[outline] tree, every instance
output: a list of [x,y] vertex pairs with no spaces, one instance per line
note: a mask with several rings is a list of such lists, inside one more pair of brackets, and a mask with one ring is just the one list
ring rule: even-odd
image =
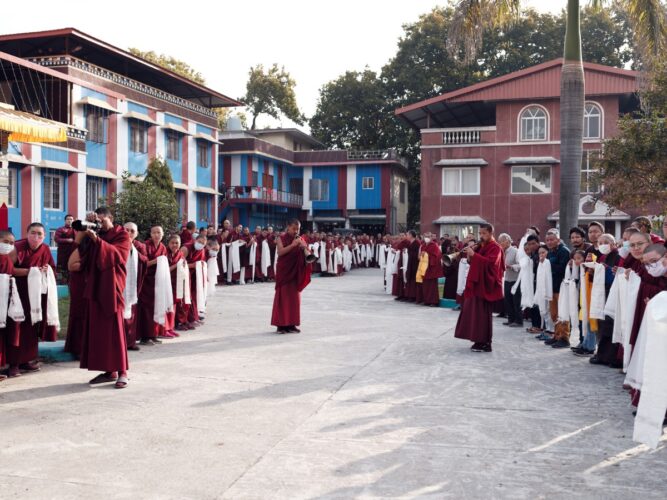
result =
[[301,125],[305,123],[305,117],[298,108],[294,89],[297,83],[284,68],[274,63],[266,72],[262,64],[250,68],[249,77],[246,87],[246,95],[241,99],[246,105],[252,117],[251,131],[255,129],[258,115],[265,114],[277,119],[281,114],[296,123]]
[[169,70],[195,82],[204,86],[206,82],[202,74],[183,61],[168,55],[162,54],[158,54],[153,51],[143,51],[139,49],[130,47],[128,51],[132,54]]
[[[561,134],[560,175],[560,200],[559,219],[560,227],[566,229],[577,225],[580,195],[580,171],[583,146],[584,78],[581,36],[581,12],[579,0],[567,0],[566,29],[564,40],[564,59],[561,76],[560,130]],[[484,32],[510,26],[520,15],[521,0],[459,0],[456,6],[456,12],[448,40],[450,52],[459,56],[468,63],[476,57],[481,48]],[[660,52],[665,40],[666,27],[664,7],[659,0],[622,0],[618,3],[626,10],[635,32],[635,42],[644,56],[644,63],[650,66]],[[593,7],[598,8],[607,3],[603,0],[592,0]]]
[[138,182],[130,179],[129,173],[123,176],[123,190],[119,193],[115,194],[111,206],[114,218],[119,223],[134,222],[138,226],[140,235],[144,238],[148,238],[150,234],[150,227],[157,224],[163,227],[166,234],[177,231],[179,222],[178,213],[179,208],[175,197],[173,183],[170,171],[165,161],[159,158],[154,158],[149,164],[143,181]]
[[611,206],[621,209],[625,206],[641,208],[658,207],[664,214],[667,210],[667,125],[664,119],[667,112],[667,70],[663,64],[655,70],[648,89],[643,93],[644,111],[635,116],[627,116],[622,118],[619,124],[619,133],[615,138],[605,141],[604,154],[598,162],[600,169],[596,182],[604,187],[600,197]]

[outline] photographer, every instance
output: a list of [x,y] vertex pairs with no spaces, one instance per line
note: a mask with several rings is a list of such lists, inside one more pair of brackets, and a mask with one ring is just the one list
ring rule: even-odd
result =
[[93,214],[97,227],[88,227],[76,233],[75,242],[75,252],[79,253],[86,284],[84,294],[86,306],[80,367],[93,371],[104,372],[91,380],[91,384],[114,382],[117,389],[126,388],[128,381],[127,373],[128,363],[123,317],[124,307],[124,291],[126,284],[126,267],[131,245],[130,236],[124,228],[113,223],[113,216],[108,208],[100,207]]

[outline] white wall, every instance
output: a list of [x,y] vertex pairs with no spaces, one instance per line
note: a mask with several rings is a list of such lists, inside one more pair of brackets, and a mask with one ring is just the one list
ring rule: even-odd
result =
[[350,210],[356,209],[356,165],[348,165],[347,172],[347,209]]
[[310,192],[309,194],[310,181],[312,177],[312,167],[303,167],[303,210],[307,210],[311,212],[312,216],[312,203],[310,200]]

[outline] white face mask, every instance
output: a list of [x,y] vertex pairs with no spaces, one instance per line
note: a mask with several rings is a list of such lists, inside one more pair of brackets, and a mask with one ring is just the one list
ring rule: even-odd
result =
[[650,275],[656,278],[663,276],[667,272],[667,268],[663,265],[662,261],[658,261],[644,266]]
[[201,243],[197,242],[194,243],[194,248],[199,251],[199,250],[203,249],[205,245]]
[[0,255],[7,255],[13,251],[14,249],[14,245],[5,243],[0,243]]
[[630,242],[628,241],[624,241],[622,247],[618,249],[619,254],[623,259],[627,258],[630,254],[630,246],[629,248]]
[[209,252],[208,252],[210,257],[216,257],[218,253],[218,252],[213,250],[209,250]]
[[431,238],[427,237],[425,237],[424,240],[424,242],[428,244],[431,240]]
[[598,250],[599,248],[600,253],[604,255],[608,255],[611,251],[611,245],[607,244],[600,244]]

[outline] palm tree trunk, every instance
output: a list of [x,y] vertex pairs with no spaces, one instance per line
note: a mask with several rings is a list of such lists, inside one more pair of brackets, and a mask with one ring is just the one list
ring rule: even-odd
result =
[[567,17],[567,23],[564,47],[564,59],[561,78],[560,119],[560,198],[559,221],[561,233],[565,233],[578,224],[581,176],[581,166],[583,150],[583,118],[585,102],[584,74],[581,54],[580,13],[579,0],[568,0]]

